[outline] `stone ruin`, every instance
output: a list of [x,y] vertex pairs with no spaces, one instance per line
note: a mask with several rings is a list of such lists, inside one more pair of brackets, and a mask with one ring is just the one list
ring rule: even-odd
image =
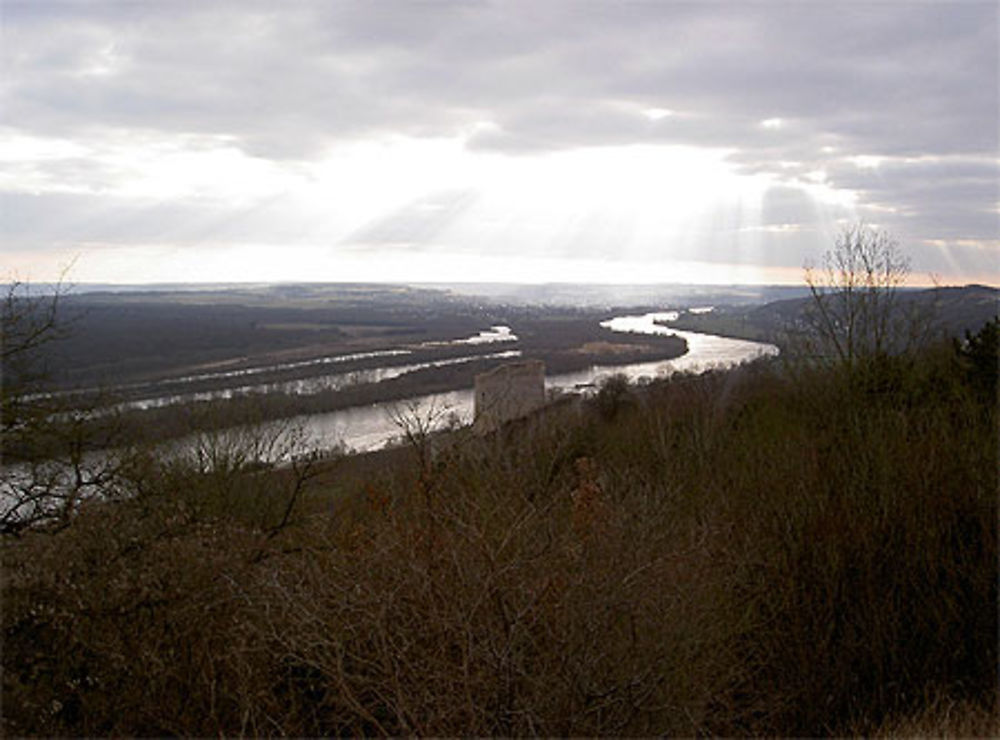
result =
[[545,404],[545,365],[535,359],[503,365],[475,376],[475,412],[473,430],[481,435],[495,430],[508,421],[525,416]]

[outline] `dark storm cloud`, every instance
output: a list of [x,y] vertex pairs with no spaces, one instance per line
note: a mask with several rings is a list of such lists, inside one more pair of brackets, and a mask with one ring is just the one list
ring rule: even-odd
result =
[[841,163],[829,169],[832,182],[858,192],[863,204],[874,208],[874,213],[891,209],[918,220],[936,238],[969,239],[997,237],[997,208],[998,184],[1000,180],[1000,165],[995,159],[968,157],[929,157],[906,160],[888,160],[875,167],[860,167]]
[[[905,232],[925,238],[995,238],[998,86],[998,6],[993,2],[933,3],[663,3],[477,2],[470,3],[250,2],[57,2],[6,0],[3,105],[5,125],[31,134],[72,137],[88,131],[138,130],[227,136],[252,156],[278,160],[308,160],[330,144],[385,135],[466,137],[469,148],[523,154],[580,147],[652,143],[725,148],[742,171],[774,174],[787,180],[823,169],[830,187],[856,189],[861,212],[872,206]],[[377,236],[405,232],[404,220],[424,234],[435,216],[427,208],[374,228]],[[858,168],[846,158],[858,155],[892,157],[877,169]],[[650,108],[671,111],[659,118],[644,114]]]
[[[801,122],[799,137],[831,134],[880,151],[989,149],[996,147],[996,9],[994,4],[796,4],[554,3],[292,3],[281,5],[254,3],[67,3],[51,5],[13,2],[7,14],[12,89],[8,94],[10,119],[33,129],[86,124],[137,125],[277,138],[294,133],[310,144],[332,137],[387,131],[450,133],[477,120],[492,120],[517,141],[539,138],[546,147],[668,139],[676,143],[721,144],[751,149],[770,140],[754,127],[760,119],[779,117]],[[696,115],[697,125],[647,126],[635,106],[661,107]],[[103,60],[119,64],[116,74],[80,76]],[[620,103],[631,103],[637,120],[630,120]],[[549,131],[556,110],[561,137]]]

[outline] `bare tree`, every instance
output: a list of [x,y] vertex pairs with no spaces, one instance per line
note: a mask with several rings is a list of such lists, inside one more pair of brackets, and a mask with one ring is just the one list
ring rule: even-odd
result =
[[43,349],[61,336],[57,316],[62,289],[60,285],[50,294],[33,293],[28,284],[14,280],[8,285],[0,306],[0,367],[2,371],[0,387],[0,465],[0,533],[14,532],[40,517],[43,510],[51,512],[54,506],[49,495],[66,476],[50,467],[36,464],[52,446],[51,421],[55,414],[51,397],[41,392],[41,384],[45,377]]
[[187,439],[175,444],[137,445],[121,410],[103,396],[61,394],[47,386],[44,358],[47,348],[64,334],[66,328],[59,310],[64,292],[60,284],[54,292],[35,294],[23,283],[10,284],[0,306],[2,337],[3,382],[0,388],[0,535],[16,535],[27,527],[57,531],[68,525],[83,501],[164,498],[183,498],[192,512],[215,516],[241,510],[244,519],[268,534],[268,540],[285,529],[315,472],[317,457],[301,426],[287,421],[267,422],[260,416],[235,420],[221,431],[209,432],[220,419],[201,419]]
[[25,423],[25,417],[32,410],[30,402],[35,398],[32,393],[45,377],[42,353],[43,348],[61,336],[61,328],[57,320],[59,303],[63,292],[60,284],[51,294],[33,294],[28,284],[16,280],[8,285],[0,306],[0,367],[2,371],[0,387],[0,414],[4,431]]
[[824,254],[821,268],[806,267],[805,278],[813,300],[807,313],[804,340],[808,353],[815,358],[834,362],[850,370],[871,359],[912,349],[924,339],[931,325],[926,317],[918,317],[901,305],[900,292],[910,274],[910,263],[900,250],[897,240],[888,232],[860,223],[847,227],[839,234],[833,247]]
[[118,418],[113,412],[95,416],[93,407],[83,408],[47,387],[46,351],[66,333],[67,326],[60,309],[66,290],[62,281],[49,291],[35,291],[26,283],[16,281],[9,284],[0,302],[0,359],[3,371],[0,386],[0,534],[16,534],[26,527],[39,525],[64,526],[82,499],[97,495],[108,499],[124,493],[121,475],[125,450],[98,452],[120,441]]
[[419,400],[415,399],[392,404],[388,410],[389,419],[400,430],[399,441],[413,451],[420,470],[425,474],[429,473],[434,458],[433,436],[436,431],[457,429],[462,423],[449,406],[432,399],[426,405]]
[[228,521],[263,535],[250,559],[256,562],[275,554],[271,541],[298,521],[300,505],[320,471],[320,459],[331,460],[333,452],[321,453],[315,449],[314,442],[302,424],[292,419],[267,420],[258,418],[222,428],[207,430],[195,420],[191,435],[152,447],[145,456],[136,456],[135,465],[123,471],[131,487],[127,498],[143,510],[166,512],[172,528]]

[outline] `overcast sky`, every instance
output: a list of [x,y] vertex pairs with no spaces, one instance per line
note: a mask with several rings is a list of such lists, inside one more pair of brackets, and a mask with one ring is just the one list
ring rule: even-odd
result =
[[68,266],[73,281],[120,282],[290,280],[692,282],[798,282],[805,263],[817,260],[843,225],[860,219],[893,232],[912,261],[914,282],[1000,282],[998,113],[998,2],[522,2],[379,2],[207,0],[2,0],[0,123],[0,278],[51,279]]

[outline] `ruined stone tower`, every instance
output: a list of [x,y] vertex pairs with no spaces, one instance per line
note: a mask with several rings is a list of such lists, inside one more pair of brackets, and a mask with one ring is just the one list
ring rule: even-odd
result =
[[490,371],[475,376],[475,414],[473,429],[476,433],[484,434],[496,429],[509,420],[523,416],[545,404],[544,363],[536,360],[531,360],[502,365]]

